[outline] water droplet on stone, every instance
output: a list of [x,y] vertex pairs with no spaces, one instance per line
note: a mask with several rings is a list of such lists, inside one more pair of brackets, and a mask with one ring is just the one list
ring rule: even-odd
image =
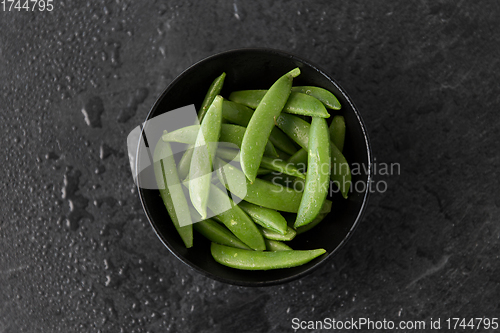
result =
[[95,171],[94,169],[95,174],[101,174],[105,172],[105,170],[106,170],[104,165],[99,165],[101,166],[96,167]]
[[45,157],[46,160],[57,160],[59,158],[59,154],[58,156],[57,154],[53,152],[50,152],[46,154]]
[[102,127],[101,120],[101,116],[104,111],[104,107],[102,99],[97,96],[95,96],[88,99],[83,108],[82,111],[85,121],[89,126],[94,127]]
[[70,230],[74,230],[78,229],[80,221],[85,218],[93,220],[93,216],[84,209],[88,206],[89,200],[80,194],[76,193],[79,191],[79,179],[81,175],[81,172],[70,167],[68,167],[64,176],[63,182],[62,195],[62,199],[67,200],[69,205],[70,210],[65,220],[65,226]]

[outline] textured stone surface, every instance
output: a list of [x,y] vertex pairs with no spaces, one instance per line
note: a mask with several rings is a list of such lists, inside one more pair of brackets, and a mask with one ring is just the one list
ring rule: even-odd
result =
[[[54,12],[0,12],[0,128],[2,140],[0,247],[0,332],[242,332],[291,331],[292,317],[307,320],[366,318],[374,320],[427,320],[431,318],[499,316],[500,232],[498,218],[500,206],[499,105],[499,2],[430,1],[408,2],[330,1],[242,2],[204,1],[203,6],[187,1],[146,2],[121,1],[92,2],[54,1]],[[354,100],[366,121],[377,163],[400,163],[400,175],[376,175],[376,180],[388,182],[387,192],[372,195],[366,217],[347,246],[336,257],[307,277],[281,286],[253,289],[230,286],[207,279],[176,260],[157,240],[142,211],[130,173],[126,151],[126,134],[142,121],[158,95],[184,68],[205,57],[224,50],[249,46],[283,49],[313,61],[333,75]]]

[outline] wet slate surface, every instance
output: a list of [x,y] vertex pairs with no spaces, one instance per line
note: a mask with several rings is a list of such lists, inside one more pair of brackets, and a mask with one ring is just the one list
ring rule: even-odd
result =
[[[0,247],[0,332],[241,332],[292,331],[292,318],[307,320],[366,318],[373,320],[426,320],[453,317],[494,317],[499,315],[500,237],[499,216],[499,103],[499,4],[495,1],[470,2],[440,1],[400,2],[335,1],[237,2],[204,1],[204,5],[184,1],[142,2],[117,0],[94,2],[54,1],[53,12],[0,12],[0,128],[2,139]],[[130,173],[126,149],[126,134],[142,121],[158,94],[185,68],[210,54],[241,47],[272,47],[294,53],[320,65],[337,79],[359,107],[368,128],[376,163],[400,163],[399,175],[377,174],[374,180],[387,182],[387,192],[372,194],[366,217],[347,246],[335,258],[309,276],[281,286],[254,289],[231,286],[209,280],[180,263],[162,246],[144,217]]]

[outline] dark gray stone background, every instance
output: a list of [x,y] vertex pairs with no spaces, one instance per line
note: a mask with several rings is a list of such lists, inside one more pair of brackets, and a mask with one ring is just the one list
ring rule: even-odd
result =
[[[84,1],[54,0],[53,12],[0,12],[0,129],[1,133],[0,310],[0,332],[291,332],[292,317],[308,320],[366,318],[374,320],[426,320],[453,317],[500,317],[500,233],[499,158],[500,5],[498,1],[307,1],[245,2],[204,1],[202,5],[194,2]],[[144,119],[159,93],[185,68],[211,54],[240,47],[270,47],[292,52],[319,65],[333,75],[354,100],[366,122],[377,163],[400,163],[400,175],[377,175],[375,179],[389,184],[386,192],[372,195],[365,218],[348,245],[334,258],[310,275],[285,285],[262,288],[235,287],[210,280],[177,261],[158,240],[143,213],[131,175],[126,150],[126,135]]]

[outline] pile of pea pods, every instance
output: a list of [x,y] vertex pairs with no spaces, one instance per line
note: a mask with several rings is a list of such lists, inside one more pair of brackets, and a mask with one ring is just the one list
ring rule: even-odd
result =
[[[209,87],[198,114],[199,124],[164,133],[155,148],[155,174],[158,184],[184,184],[177,187],[167,186],[160,190],[161,197],[175,227],[187,248],[193,247],[193,229],[211,241],[211,254],[218,263],[238,269],[249,270],[264,270],[293,267],[304,264],[326,253],[325,249],[293,250],[286,242],[320,223],[330,212],[333,203],[326,198],[331,185],[337,186],[343,197],[347,198],[351,181],[351,175],[348,163],[342,153],[346,130],[344,118],[335,114],[329,126],[326,119],[331,117],[327,109],[339,110],[341,106],[337,98],[330,92],[322,88],[311,86],[293,86],[293,79],[300,74],[300,68],[295,68],[277,79],[268,90],[248,90],[234,91],[225,99],[220,94],[226,74],[222,73]],[[182,157],[176,164],[169,142],[179,142],[189,145]],[[222,207],[221,203],[228,200],[228,191],[244,199],[237,204],[232,201],[229,209]],[[245,179],[245,191],[241,193],[226,184],[237,183],[239,179]],[[214,185],[213,169],[227,192]],[[222,145],[224,141],[240,149],[232,149]],[[207,209],[218,214],[208,219]],[[239,161],[240,168],[226,161]],[[194,216],[198,222],[192,223]],[[185,194],[183,187],[189,189]]]

